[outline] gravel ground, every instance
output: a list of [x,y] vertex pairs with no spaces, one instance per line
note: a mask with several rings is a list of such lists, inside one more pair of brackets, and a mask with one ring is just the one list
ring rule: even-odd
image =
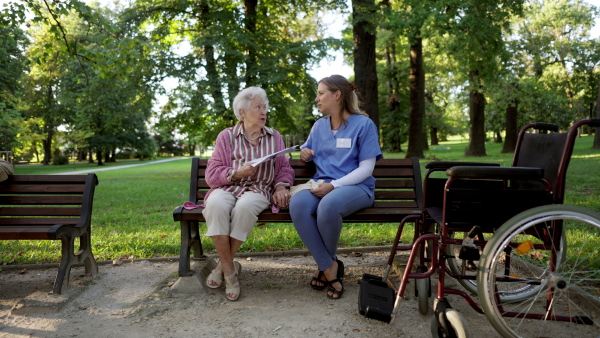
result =
[[[311,257],[306,255],[288,256],[259,256],[238,258],[243,267],[241,276],[242,296],[237,302],[225,300],[223,287],[215,290],[203,287],[201,276],[206,275],[214,261],[196,262],[194,266],[200,278],[188,277],[180,281],[177,275],[178,263],[174,261],[140,261],[126,262],[121,265],[101,264],[99,275],[93,278],[81,276],[83,270],[73,271],[69,288],[61,295],[49,295],[57,268],[5,270],[0,273],[0,337],[258,337],[271,336],[294,337],[316,336],[331,337],[419,337],[430,336],[431,311],[427,316],[420,315],[411,283],[393,324],[388,324],[358,315],[357,304],[360,280],[364,272],[382,276],[387,260],[387,252],[349,252],[340,256],[346,267],[345,292],[341,300],[333,301],[328,299],[325,291],[314,291],[307,284],[316,268]],[[476,313],[460,297],[453,297],[451,304],[464,315],[474,337],[492,337],[496,334],[483,315]],[[392,275],[396,283],[399,277]],[[400,260],[407,258],[399,254]]]

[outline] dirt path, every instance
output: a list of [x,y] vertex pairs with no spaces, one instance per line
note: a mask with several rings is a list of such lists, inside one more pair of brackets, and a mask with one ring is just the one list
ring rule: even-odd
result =
[[[256,337],[272,336],[293,337],[315,336],[332,337],[417,337],[430,336],[431,313],[425,317],[418,313],[416,299],[411,285],[393,325],[369,319],[358,314],[357,305],[360,278],[365,272],[382,276],[388,253],[349,253],[341,256],[346,266],[345,293],[342,299],[335,301],[327,299],[325,291],[313,291],[307,283],[315,268],[311,256],[262,256],[237,259],[242,263],[242,295],[239,301],[232,302],[225,300],[223,288],[213,290],[188,282],[194,278],[189,276],[187,286],[182,289],[177,288],[177,262],[161,262],[139,261],[118,266],[100,265],[100,275],[94,278],[79,277],[82,272],[73,271],[69,289],[61,296],[49,295],[56,269],[4,271],[0,274],[0,337]],[[470,309],[462,299],[454,297],[452,305],[464,314],[475,337],[494,337],[494,331],[483,316]],[[196,263],[195,269],[206,272],[210,268],[205,263]]]
[[139,163],[122,165],[105,167],[97,167],[92,169],[80,170],[69,171],[58,173],[53,174],[55,175],[67,175],[84,174],[97,172],[102,171],[121,169],[135,167],[148,165],[167,162],[179,160],[187,159],[191,157],[177,157],[175,158],[169,158],[158,160],[154,160],[146,162],[141,162]]

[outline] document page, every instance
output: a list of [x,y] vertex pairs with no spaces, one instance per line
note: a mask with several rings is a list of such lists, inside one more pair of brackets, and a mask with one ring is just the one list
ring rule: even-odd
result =
[[251,166],[255,167],[261,163],[270,159],[272,159],[278,156],[286,154],[295,151],[299,150],[299,145],[288,148],[282,150],[263,157],[258,158],[251,161],[249,162],[252,162]]

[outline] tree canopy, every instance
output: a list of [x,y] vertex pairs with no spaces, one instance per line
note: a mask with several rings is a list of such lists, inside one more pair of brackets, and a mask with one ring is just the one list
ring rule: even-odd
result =
[[[246,86],[260,86],[266,90],[270,101],[269,125],[278,129],[290,143],[301,143],[319,115],[314,106],[316,80],[308,72],[335,49],[344,48],[348,62],[354,65],[357,83],[365,101],[363,107],[380,127],[382,147],[388,151],[403,151],[401,145],[408,141],[407,156],[425,157],[424,149],[452,135],[470,135],[466,155],[486,156],[485,142],[489,139],[504,143],[503,151],[512,152],[518,128],[531,121],[555,122],[565,129],[575,120],[598,115],[600,42],[589,34],[600,14],[597,8],[581,0],[438,0],[427,2],[408,0],[355,1],[297,0],[284,1],[266,0],[141,0],[105,3],[64,0],[42,1],[30,0],[3,3],[0,18],[0,150],[11,150],[20,158],[48,163],[61,154],[76,154],[80,160],[112,161],[120,154],[148,157],[160,154],[193,154],[196,147],[211,145],[219,131],[236,123],[231,107],[234,96]],[[350,16],[343,39],[330,38],[327,16],[338,12]],[[165,81],[174,84],[165,89]]]

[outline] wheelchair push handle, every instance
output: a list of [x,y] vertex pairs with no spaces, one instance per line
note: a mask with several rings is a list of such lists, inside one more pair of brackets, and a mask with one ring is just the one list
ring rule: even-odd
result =
[[558,132],[559,130],[559,126],[555,124],[549,123],[534,123],[532,126],[532,128],[539,130],[545,130],[554,132]]
[[591,127],[596,127],[596,128],[600,127],[600,119],[598,118],[594,118],[592,119],[584,119],[577,122],[572,126],[572,129],[576,130],[578,128],[584,125],[588,125]]
[[590,127],[596,127],[596,128],[600,127],[600,119],[596,118],[595,119],[591,119],[589,120],[590,122],[588,123]]

